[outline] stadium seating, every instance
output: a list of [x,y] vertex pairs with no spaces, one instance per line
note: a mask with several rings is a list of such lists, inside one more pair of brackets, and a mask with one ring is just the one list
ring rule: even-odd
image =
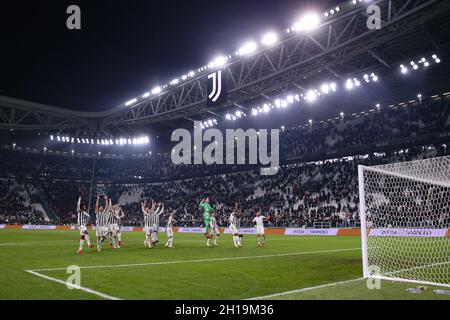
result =
[[[435,137],[446,137],[450,131],[449,104],[447,99],[436,99],[408,105],[386,107],[380,110],[376,108],[340,119],[332,119],[317,124],[287,128],[280,137],[281,145],[282,168],[279,174],[271,177],[260,177],[259,170],[249,167],[239,168],[240,172],[226,166],[174,166],[168,155],[162,154],[140,159],[102,159],[97,162],[95,174],[97,180],[110,179],[111,183],[95,185],[94,195],[106,193],[123,207],[127,215],[125,224],[132,226],[143,225],[139,201],[144,197],[153,198],[166,202],[167,211],[176,210],[180,226],[201,226],[202,222],[197,207],[200,198],[207,190],[216,205],[220,225],[226,225],[226,219],[231,206],[236,202],[242,203],[244,211],[243,225],[249,225],[255,207],[260,207],[272,216],[270,226],[312,226],[316,223],[325,222],[330,226],[358,226],[357,164],[373,165],[431,157],[448,154],[447,146]],[[8,180],[0,180],[0,223],[20,224],[25,223],[39,224],[48,223],[75,224],[75,205],[77,196],[89,194],[89,180],[92,174],[92,159],[34,154],[22,152],[1,151],[0,156],[0,170]],[[40,195],[38,203],[41,211],[30,205],[30,194]],[[155,182],[141,183],[134,178],[138,176]],[[405,145],[412,145],[406,150]]]

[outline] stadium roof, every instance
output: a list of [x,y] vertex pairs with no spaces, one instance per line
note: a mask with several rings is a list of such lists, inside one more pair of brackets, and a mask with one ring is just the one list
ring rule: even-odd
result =
[[[208,65],[193,69],[194,71],[153,89],[139,97],[103,112],[81,112],[0,96],[0,129],[31,130],[49,134],[53,132],[77,135],[81,133],[106,135],[125,134],[131,135],[151,124],[156,128],[185,126],[193,121],[215,117],[225,121],[225,114],[239,109],[250,115],[252,108],[278,96],[295,92],[307,94],[309,88],[318,86],[325,81],[335,81],[344,82],[355,77],[362,80],[363,74],[374,72],[386,80],[380,88],[370,88],[371,93],[377,90],[399,98],[411,94],[411,87],[400,83],[395,77],[400,73],[400,64],[408,64],[411,59],[419,59],[423,55],[437,54],[443,59],[442,67],[427,72],[427,81],[421,81],[424,91],[443,90],[450,77],[446,71],[449,45],[450,23],[448,17],[450,2],[445,0],[380,0],[376,1],[345,1],[332,15],[329,7],[326,15],[321,13],[319,23],[310,30],[302,30],[296,25],[278,31],[259,42],[252,43]],[[207,105],[206,77],[211,70],[220,67],[227,76],[227,85],[228,96],[225,102],[212,108]],[[370,3],[379,5],[382,13],[382,26],[380,30],[370,30],[367,26],[367,7]],[[348,110],[356,106],[373,102],[373,95],[366,90],[364,95],[359,94],[340,101],[340,110]],[[333,99],[323,100],[333,104]]]

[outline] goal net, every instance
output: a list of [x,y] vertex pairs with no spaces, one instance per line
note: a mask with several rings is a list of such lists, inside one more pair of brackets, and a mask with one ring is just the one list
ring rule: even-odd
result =
[[444,157],[370,167],[359,166],[359,183],[363,265],[364,278],[370,277],[391,280],[450,287],[450,156]]

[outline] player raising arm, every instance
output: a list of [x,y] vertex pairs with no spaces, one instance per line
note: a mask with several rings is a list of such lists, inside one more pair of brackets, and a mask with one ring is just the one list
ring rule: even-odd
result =
[[[97,251],[100,252],[102,251],[101,247],[104,240],[106,239],[108,231],[106,230],[108,229],[106,212],[104,207],[99,205],[100,197],[101,196],[97,195],[96,206],[95,204],[96,222],[96,227],[97,247]],[[107,206],[107,204],[108,200],[106,195],[105,198],[105,202]]]
[[77,203],[77,224],[80,231],[80,240],[78,254],[84,254],[83,249],[85,241],[87,241],[88,247],[90,248],[94,247],[91,242],[89,236],[87,228],[90,219],[90,215],[88,213],[85,205],[81,206],[81,203],[82,197],[80,196]]
[[159,203],[158,208],[152,213],[151,218],[151,222],[152,226],[151,231],[151,238],[153,246],[154,246],[158,243],[159,243],[158,237],[159,225],[159,220],[160,216],[164,211],[164,205],[163,203]]
[[[264,220],[267,220],[267,217],[261,215],[261,210],[259,209],[258,208],[256,212],[256,216],[253,220],[253,223],[256,224],[257,235],[258,241],[258,247],[262,247],[266,246],[265,232],[264,227]],[[262,242],[261,240],[262,237]]]
[[152,214],[155,210],[156,206],[156,202],[152,200],[152,206],[150,209],[147,205],[148,202],[146,198],[142,203],[142,210],[144,217],[144,230],[146,237],[144,244],[145,247],[151,248],[153,247],[151,239],[152,231],[152,227],[151,218]]

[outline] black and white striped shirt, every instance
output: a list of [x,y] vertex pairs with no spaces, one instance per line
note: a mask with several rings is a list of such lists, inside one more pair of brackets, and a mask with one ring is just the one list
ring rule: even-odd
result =
[[106,217],[106,221],[105,221],[107,226],[109,226],[118,223],[115,221],[117,221],[113,211],[111,210],[109,210],[105,213]]
[[96,215],[96,226],[99,227],[107,227],[108,225],[108,216],[106,212],[97,212]]
[[78,226],[82,226],[85,227],[88,225],[90,218],[90,216],[87,212],[83,211],[79,211],[77,214],[77,220]]
[[90,215],[85,211],[81,210],[81,198],[80,198],[77,203],[77,222],[78,226],[86,227],[89,222],[90,218]]
[[174,219],[170,216],[167,223],[167,228],[172,228],[175,222],[175,219]]
[[241,225],[241,218],[239,217],[233,212],[230,216],[229,220],[230,224],[230,227],[235,227],[233,228],[239,229]]

